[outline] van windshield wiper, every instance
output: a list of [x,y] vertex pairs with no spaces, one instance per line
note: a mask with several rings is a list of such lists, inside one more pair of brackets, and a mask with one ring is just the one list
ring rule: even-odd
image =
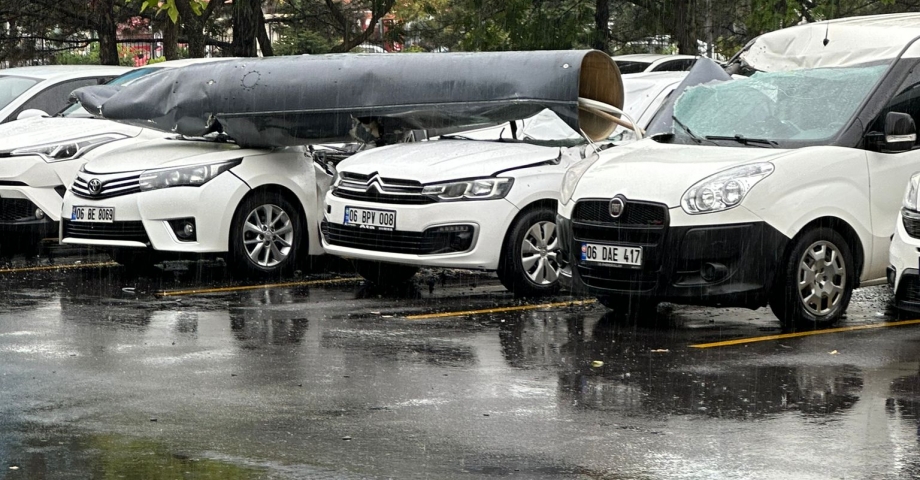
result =
[[751,138],[746,137],[741,134],[736,134],[732,136],[706,136],[706,140],[726,140],[735,141],[744,145],[755,144],[759,144],[766,145],[773,148],[779,144],[775,141],[767,139]]
[[703,140],[698,136],[691,131],[689,127],[682,123],[676,116],[677,115],[672,115],[672,121],[676,124],[685,132],[690,136],[690,138],[698,144],[702,144]]

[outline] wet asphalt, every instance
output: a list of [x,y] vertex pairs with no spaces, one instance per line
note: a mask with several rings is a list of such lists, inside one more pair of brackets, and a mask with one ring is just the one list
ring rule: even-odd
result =
[[707,348],[690,345],[784,334],[769,311],[664,306],[655,321],[632,322],[595,304],[565,295],[529,302],[513,299],[492,276],[480,273],[423,271],[410,287],[379,289],[362,283],[342,263],[280,280],[268,288],[230,278],[221,264],[171,265],[153,275],[133,278],[102,256],[79,252],[56,260],[67,269],[48,269],[46,259],[0,270],[0,473],[2,479],[495,478],[649,479],[907,479],[920,475],[920,325],[882,326],[897,319],[884,286],[859,290],[841,327],[878,327]]

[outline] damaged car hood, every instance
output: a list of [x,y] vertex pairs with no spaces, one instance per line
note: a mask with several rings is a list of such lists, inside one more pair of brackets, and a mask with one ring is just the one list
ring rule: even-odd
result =
[[489,176],[500,172],[557,160],[560,154],[560,148],[510,142],[442,139],[437,141],[402,144],[368,150],[344,161],[339,166],[338,171],[367,175],[376,173],[385,178],[416,180],[424,184],[473,177]]
[[139,171],[150,169],[199,164],[249,156],[267,154],[271,150],[255,150],[243,149],[234,144],[208,141],[195,141],[161,138],[131,144],[105,153],[95,155],[91,153],[87,155],[89,160],[84,167],[87,172],[102,174]]
[[0,125],[0,153],[7,153],[20,148],[51,144],[56,142],[83,138],[108,133],[118,133],[131,137],[136,137],[142,132],[141,128],[98,119],[57,117],[33,117],[27,119],[19,120]]
[[680,207],[680,198],[688,188],[702,179],[730,167],[760,161],[769,161],[793,152],[793,150],[762,148],[734,148],[711,146],[660,144],[650,138],[617,149],[609,154],[602,152],[602,159],[592,166],[578,183],[576,200],[587,198],[609,198],[621,193],[625,198],[664,203],[670,208]]

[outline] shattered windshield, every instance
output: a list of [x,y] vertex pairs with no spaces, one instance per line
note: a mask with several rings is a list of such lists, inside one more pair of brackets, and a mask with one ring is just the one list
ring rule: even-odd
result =
[[698,139],[719,140],[729,138],[759,139],[773,143],[785,141],[812,141],[835,136],[849,120],[886,70],[887,64],[867,67],[806,69],[780,72],[759,72],[748,78],[697,86],[689,89],[678,99],[674,109],[676,135],[692,136]]

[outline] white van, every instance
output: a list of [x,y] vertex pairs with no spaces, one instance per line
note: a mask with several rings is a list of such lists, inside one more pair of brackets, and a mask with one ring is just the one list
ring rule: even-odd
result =
[[728,70],[750,76],[687,88],[677,99],[666,131],[650,130],[648,139],[601,153],[599,161],[579,163],[566,173],[558,215],[559,234],[572,265],[572,279],[611,309],[624,309],[641,318],[660,302],[757,308],[768,304],[783,323],[832,324],[843,316],[854,288],[884,282],[890,241],[902,198],[902,185],[920,166],[920,151],[916,150],[916,119],[920,117],[920,97],[915,93],[920,82],[920,14],[898,14],[844,19],[798,26],[762,35],[751,42],[729,63]]

